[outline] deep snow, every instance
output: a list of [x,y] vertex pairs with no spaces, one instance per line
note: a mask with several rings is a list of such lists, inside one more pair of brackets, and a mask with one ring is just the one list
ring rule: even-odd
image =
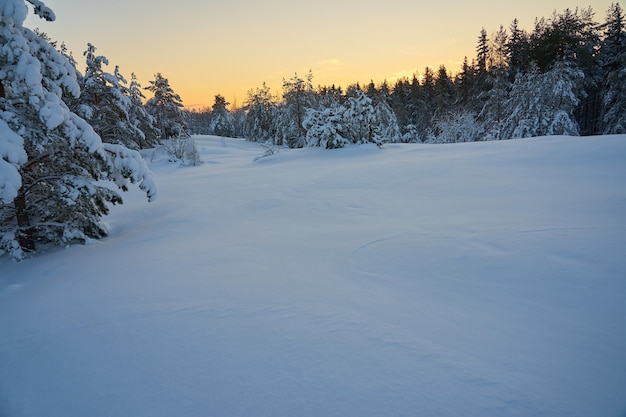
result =
[[471,144],[357,146],[331,151],[320,149],[286,150],[254,162],[263,152],[255,143],[212,137],[197,137],[204,165],[184,168],[165,161],[149,164],[159,183],[159,200],[150,204],[138,189],[124,195],[125,205],[114,208],[107,220],[111,235],[102,241],[54,250],[21,263],[0,258],[0,417],[146,416],[477,416],[624,417],[626,406],[626,135],[585,138],[557,137]]

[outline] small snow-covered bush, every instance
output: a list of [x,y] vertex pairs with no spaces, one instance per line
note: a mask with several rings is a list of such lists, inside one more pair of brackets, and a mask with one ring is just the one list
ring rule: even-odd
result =
[[438,131],[437,139],[437,143],[451,143],[470,142],[478,140],[482,133],[482,129],[474,114],[470,112],[452,112],[435,122],[435,125]]
[[179,162],[184,165],[189,165],[196,166],[201,164],[200,156],[196,146],[195,141],[192,137],[179,137],[175,138],[162,140],[160,144],[153,152],[151,159],[153,162],[159,159],[159,155],[165,154],[171,162]]

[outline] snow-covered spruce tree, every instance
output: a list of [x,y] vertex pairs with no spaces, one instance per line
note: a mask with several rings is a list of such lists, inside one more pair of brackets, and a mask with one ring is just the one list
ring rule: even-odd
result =
[[106,233],[99,220],[108,213],[108,203],[121,203],[121,197],[116,191],[105,186],[100,180],[112,180],[122,189],[126,189],[130,182],[138,182],[151,201],[156,197],[156,186],[153,176],[139,154],[120,145],[104,144],[88,123],[70,110],[62,99],[63,94],[79,97],[80,92],[75,69],[67,59],[43,38],[23,26],[28,11],[27,2],[32,5],[36,14],[48,20],[54,20],[54,13],[39,0],[3,0],[0,4],[0,251],[9,253],[15,258],[22,258],[25,252],[32,252],[40,245],[103,237]]
[[182,109],[183,105],[182,100],[178,94],[171,87],[167,78],[163,77],[161,73],[157,73],[154,80],[145,89],[153,93],[153,97],[146,102],[146,108],[149,114],[153,116],[157,121],[156,125],[160,130],[162,139],[180,138],[189,136],[189,131],[185,119],[185,115]]
[[410,93],[410,99],[411,113],[410,120],[417,130],[417,136],[425,142],[431,133],[434,126],[434,116],[438,111],[435,105],[436,101],[434,84],[435,80],[434,72],[427,66],[422,75],[422,80],[421,85],[416,75],[411,82]]
[[528,69],[530,56],[529,58],[530,41],[528,33],[519,27],[519,21],[514,19],[509,28],[510,33],[505,44],[505,51],[507,59],[507,74],[509,78],[509,81],[513,82],[519,73],[525,73]]
[[374,143],[380,146],[383,141],[381,134],[380,123],[377,119],[372,100],[359,88],[354,88],[349,94],[342,117],[343,119],[343,129],[345,136],[350,142],[355,144]]
[[498,140],[503,139],[502,134],[502,125],[506,113],[505,104],[509,95],[509,92],[512,87],[506,72],[503,68],[495,67],[485,77],[485,84],[491,87],[478,93],[478,97],[482,106],[479,110],[477,117],[477,121],[483,126],[483,132],[478,135],[475,140]]
[[235,129],[234,123],[235,121],[233,116],[227,108],[229,104],[222,95],[219,94],[215,96],[215,101],[212,107],[210,129],[211,133],[218,136],[233,137]]
[[329,149],[341,148],[349,144],[350,140],[345,137],[343,132],[344,126],[343,116],[347,110],[337,102],[327,103],[326,107],[320,110],[312,109],[308,109],[303,125],[306,130],[306,142],[307,146],[323,147]]
[[374,107],[375,119],[379,124],[379,134],[382,141],[392,143],[401,142],[402,138],[397,117],[389,103],[392,101],[391,96],[387,82],[385,81],[377,88],[372,81],[368,86],[366,94],[372,101]]
[[109,63],[106,57],[96,55],[96,47],[89,43],[84,55],[86,60],[86,68],[85,73],[79,80],[81,95],[75,107],[71,105],[72,110],[88,122],[104,142],[120,144],[132,149],[139,149],[146,138],[145,133],[138,126],[138,121],[133,120],[131,116],[132,109],[139,104],[131,99],[131,90],[126,86],[128,81],[119,73],[119,67],[116,66],[113,74],[106,72],[103,67]]
[[551,135],[579,135],[579,129],[574,116],[574,111],[580,100],[574,92],[579,91],[583,76],[581,71],[574,68],[566,62],[561,61],[556,63],[550,71],[543,73],[535,70],[518,77],[514,83],[505,106],[507,113],[503,121],[501,134],[503,138],[518,138]]
[[276,103],[277,99],[271,92],[269,87],[264,83],[261,87],[249,91],[244,107],[246,115],[243,125],[243,134],[248,140],[256,142],[266,142],[273,138],[275,132],[274,128],[275,124],[274,122],[277,104]]
[[234,122],[234,137],[242,138],[245,137],[244,132],[245,122],[246,116],[246,112],[244,107],[237,107],[235,105],[231,112]]
[[626,39],[624,11],[618,3],[613,3],[608,11],[605,26],[605,35],[600,53],[601,64],[605,73],[602,92],[601,132],[605,134],[622,134],[626,132]]
[[[397,121],[400,131],[405,132],[410,124],[409,117],[408,100],[409,94],[409,84],[406,78],[402,78],[397,80],[390,94],[390,106],[391,106]],[[405,139],[403,135],[402,141],[409,140],[409,136]]]
[[186,119],[186,113],[182,110],[183,105],[182,100],[178,94],[170,87],[168,79],[157,73],[154,81],[150,81],[150,86],[145,88],[155,95],[146,102],[146,108],[149,114],[154,117],[161,133],[160,145],[155,150],[153,157],[162,152],[166,153],[170,161],[193,166],[199,165],[201,162],[194,140],[191,135]]
[[377,102],[374,107],[375,119],[379,122],[380,128],[380,137],[382,141],[390,143],[395,143],[403,141],[396,116],[389,104],[385,100]]
[[139,146],[141,149],[154,147],[158,145],[159,130],[156,126],[157,121],[153,116],[148,113],[143,103],[145,97],[142,92],[142,88],[136,77],[135,73],[131,73],[131,81],[128,88],[128,93],[131,103],[131,107],[129,111],[129,118],[131,122],[139,132]]
[[299,148],[304,146],[306,142],[306,131],[303,124],[307,110],[315,107],[316,96],[312,84],[313,75],[310,71],[305,79],[301,79],[296,73],[290,80],[283,80],[283,102],[277,106],[275,116],[275,134],[274,143],[278,145],[286,145],[291,148]]

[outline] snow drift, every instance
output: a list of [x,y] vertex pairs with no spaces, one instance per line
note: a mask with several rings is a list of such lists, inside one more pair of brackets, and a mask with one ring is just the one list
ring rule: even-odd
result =
[[212,137],[196,137],[204,165],[181,168],[163,161],[149,165],[159,181],[160,199],[149,206],[139,190],[132,191],[107,219],[111,236],[94,244],[59,249],[20,263],[0,258],[0,416],[297,416],[574,416],[621,417],[626,411],[626,187],[626,135],[585,138],[555,137],[511,141],[449,145],[366,145],[331,151],[320,149],[286,150],[254,161],[263,151],[250,142]]

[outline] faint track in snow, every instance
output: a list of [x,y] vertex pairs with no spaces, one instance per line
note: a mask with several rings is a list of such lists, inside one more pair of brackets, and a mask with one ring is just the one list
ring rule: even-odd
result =
[[10,284],[5,287],[6,288],[0,289],[0,298],[7,296],[21,289],[24,286],[21,284]]

